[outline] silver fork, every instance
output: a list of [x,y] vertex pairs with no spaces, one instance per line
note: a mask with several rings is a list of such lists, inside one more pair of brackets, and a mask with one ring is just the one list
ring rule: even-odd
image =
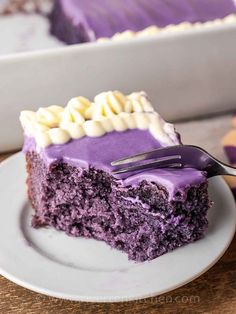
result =
[[[236,176],[236,169],[218,160],[203,149],[197,146],[189,145],[179,145],[175,146],[172,146],[161,148],[127,157],[114,161],[110,164],[116,168],[111,172],[114,174],[118,174],[135,171],[154,168],[194,168],[206,172],[208,178],[219,175],[227,175]],[[118,169],[117,166],[121,166]]]

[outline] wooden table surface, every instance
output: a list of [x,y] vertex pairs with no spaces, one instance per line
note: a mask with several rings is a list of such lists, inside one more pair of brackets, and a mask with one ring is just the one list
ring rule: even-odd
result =
[[[98,314],[123,313],[141,313],[150,314],[154,313],[173,314],[182,313],[193,314],[202,313],[227,314],[236,313],[236,236],[227,251],[221,259],[207,272],[192,282],[184,286],[173,291],[157,297],[148,299],[130,302],[104,304],[67,301],[49,297],[30,291],[15,284],[0,276],[0,314],[16,313],[33,314],[39,313],[48,314],[59,314],[66,313],[81,314],[94,313]],[[224,159],[223,152],[220,146],[219,141],[222,136],[229,128],[229,115],[215,118],[178,124],[177,128],[183,135],[184,142],[197,144],[203,146],[218,157]],[[0,161],[9,156],[11,154],[1,154]]]

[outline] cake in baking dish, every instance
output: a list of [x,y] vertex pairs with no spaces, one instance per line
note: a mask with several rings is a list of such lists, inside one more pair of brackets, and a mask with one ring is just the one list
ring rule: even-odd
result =
[[40,108],[36,111],[22,111],[20,117],[25,137],[23,150],[26,156],[28,196],[34,210],[32,225],[36,228],[51,226],[71,236],[91,238],[104,241],[112,247],[128,254],[129,259],[140,261],[150,260],[174,249],[202,238],[207,228],[207,213],[209,202],[206,177],[204,173],[192,168],[178,169],[173,168],[144,170],[140,172],[115,175],[112,172],[111,162],[123,157],[157,148],[180,144],[180,138],[172,124],[166,123],[154,109],[144,92],[138,92],[127,95],[117,91],[101,93],[95,97],[93,102],[83,97],[72,98],[65,107],[55,106]]
[[[132,32],[137,32],[145,30],[142,34],[156,34],[159,30],[164,28],[169,25],[179,25],[176,30],[190,28],[192,23],[204,23],[210,21],[215,21],[218,25],[224,17],[230,16],[225,22],[235,21],[236,6],[234,0],[137,0],[98,0],[94,1],[82,0],[56,0],[50,16],[52,34],[56,36],[61,40],[69,44],[71,44],[94,41],[99,38],[109,38],[118,33],[122,33],[129,30],[128,36],[132,35]],[[126,37],[127,33],[123,36]]]

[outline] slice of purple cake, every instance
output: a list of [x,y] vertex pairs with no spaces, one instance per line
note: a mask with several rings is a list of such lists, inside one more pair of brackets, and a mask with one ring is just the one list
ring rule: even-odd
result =
[[236,13],[236,8],[234,0],[148,0],[111,0],[98,0],[94,1],[82,0],[55,0],[54,7],[50,15],[51,27],[51,32],[61,40],[69,44],[93,41],[99,38],[106,37],[110,38],[115,34],[129,30],[137,32],[142,30],[151,26],[158,26],[162,28],[168,25],[172,24],[176,25],[185,22],[195,23],[198,22],[204,23],[205,22],[223,18],[228,15]]
[[155,169],[120,175],[112,175],[111,162],[123,157],[161,147],[179,144],[180,140],[172,124],[167,123],[156,113],[144,92],[134,93],[126,96],[117,91],[102,93],[96,96],[93,103],[82,97],[72,98],[65,108],[55,106],[40,108],[37,112],[23,111],[20,118],[25,133],[24,152],[26,156],[28,177],[27,181],[29,198],[35,211],[31,224],[36,228],[50,226],[63,231],[72,236],[81,236],[104,241],[112,247],[127,253],[129,258],[136,261],[150,260],[174,249],[202,238],[207,228],[207,213],[209,202],[206,176],[196,169]]

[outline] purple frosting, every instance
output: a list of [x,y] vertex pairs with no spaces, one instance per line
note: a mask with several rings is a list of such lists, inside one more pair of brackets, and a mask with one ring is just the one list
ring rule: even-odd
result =
[[[138,153],[161,147],[160,143],[151,135],[149,131],[135,129],[122,132],[114,132],[108,133],[101,137],[94,138],[90,137],[84,137],[80,139],[74,140],[62,145],[52,145],[44,149],[40,149],[40,153],[47,165],[58,161],[62,161],[75,166],[86,168],[90,166],[106,171],[110,173],[112,169],[110,163],[115,160]],[[147,170],[137,173],[130,173],[123,175],[116,176],[125,186],[130,185],[136,185],[143,180],[147,180],[152,182],[156,182],[165,186],[169,193],[169,198],[175,199],[176,192],[184,198],[189,187],[193,185],[197,186],[207,180],[203,173],[195,169],[187,168],[189,169],[157,169]],[[34,139],[25,137],[24,152],[36,150]]]
[[224,17],[232,13],[236,13],[236,8],[233,0],[138,0],[98,0],[94,1],[84,0],[56,0],[56,6],[60,6],[68,18],[75,27],[82,28],[87,32],[87,37],[91,40],[101,37],[111,37],[115,33],[124,31],[128,29],[136,31],[141,30],[151,25],[156,25],[162,27],[171,24],[177,24],[185,21],[194,22],[204,22]]

